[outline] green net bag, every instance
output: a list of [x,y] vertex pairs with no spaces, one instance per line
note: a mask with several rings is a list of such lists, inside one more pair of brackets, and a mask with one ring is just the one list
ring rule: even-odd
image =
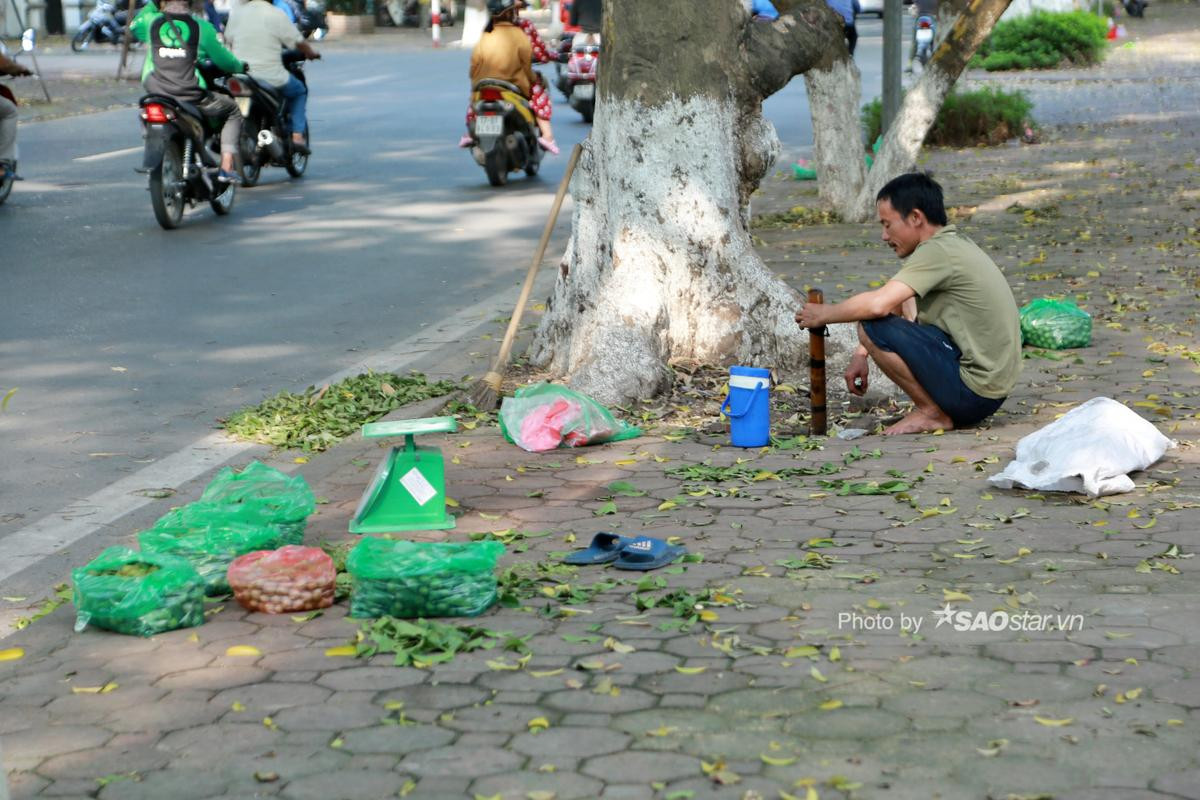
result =
[[289,476],[255,460],[238,473],[228,466],[219,471],[203,492],[198,502],[225,506],[226,519],[242,522],[265,522],[277,525],[284,531],[288,544],[298,544],[302,542],[307,519],[315,510],[315,496],[302,475]]
[[[282,546],[283,537],[278,528],[270,525],[244,523],[225,519],[202,520],[186,524],[171,524],[167,515],[151,529],[138,534],[139,545],[144,552],[175,555],[186,559],[199,574],[208,595],[228,594],[231,590],[226,576],[229,566],[240,555],[261,550],[272,550]],[[198,516],[197,511],[188,516]]]
[[1092,317],[1069,301],[1040,298],[1034,300],[1020,309],[1020,327],[1024,343],[1047,349],[1061,349],[1085,347],[1091,343]]
[[501,431],[507,440],[531,452],[542,452],[561,447],[573,447],[632,439],[641,435],[640,429],[618,420],[603,406],[590,397],[556,384],[540,383],[518,389],[513,396],[503,398],[499,415]]
[[79,632],[90,626],[130,635],[149,636],[179,628],[197,626],[204,622],[204,585],[196,571],[185,559],[162,553],[141,553],[118,545],[107,549],[86,565],[73,570],[74,598],[77,614],[75,630]]
[[504,551],[504,545],[496,541],[460,543],[426,543],[388,540],[369,537],[361,540],[350,553],[346,565],[352,579],[350,616],[371,618],[385,616],[405,618],[473,616],[483,613],[493,604],[497,595],[497,582],[494,574],[497,561]]

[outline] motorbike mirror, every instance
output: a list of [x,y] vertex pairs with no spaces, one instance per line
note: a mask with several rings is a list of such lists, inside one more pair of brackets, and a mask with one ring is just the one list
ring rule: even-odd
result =
[[32,28],[28,28],[22,33],[21,42],[21,47],[22,51],[27,52],[34,50],[36,43],[36,31]]

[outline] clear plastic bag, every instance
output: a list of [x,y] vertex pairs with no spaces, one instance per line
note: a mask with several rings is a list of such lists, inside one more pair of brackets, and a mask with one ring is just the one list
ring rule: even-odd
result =
[[150,636],[178,628],[197,626],[204,622],[204,585],[196,571],[186,559],[166,554],[142,553],[115,545],[107,549],[86,565],[72,571],[76,615],[75,631],[79,632],[90,626],[129,635]]
[[277,614],[282,613],[314,610],[331,606],[334,601],[336,573],[332,558],[319,548],[288,545],[275,550],[257,551],[240,556],[228,566],[228,581],[237,601],[248,610]]
[[206,593],[210,595],[228,594],[230,587],[227,580],[228,568],[234,559],[249,552],[276,548],[283,544],[279,528],[270,525],[245,523],[218,519],[211,521],[202,520],[182,525],[165,522],[163,518],[152,529],[138,533],[138,543],[143,552],[169,554],[184,558],[193,566],[204,582]]
[[1090,315],[1069,301],[1040,298],[1034,300],[1019,310],[1020,327],[1024,343],[1046,349],[1063,349],[1089,346],[1091,341],[1092,319]]
[[483,613],[494,603],[497,595],[497,582],[494,574],[497,561],[504,551],[504,545],[496,540],[464,543],[427,543],[389,540],[367,537],[357,544],[347,559],[347,569],[352,579],[350,617],[369,617],[390,616],[404,618],[474,616]]
[[501,430],[507,440],[531,452],[542,452],[561,447],[576,447],[635,438],[641,434],[640,429],[618,420],[604,407],[588,396],[555,384],[539,383],[531,386],[518,389],[513,397],[505,397],[502,402],[499,418]]

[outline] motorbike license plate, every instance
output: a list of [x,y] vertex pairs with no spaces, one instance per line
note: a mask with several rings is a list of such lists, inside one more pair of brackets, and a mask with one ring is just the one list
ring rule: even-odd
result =
[[918,44],[929,44],[933,39],[933,31],[930,29],[918,29],[916,32],[916,40]]
[[573,90],[573,94],[580,100],[593,100],[595,93],[595,85],[591,83],[582,83],[580,84],[576,84]]
[[475,126],[475,132],[477,136],[481,136],[488,135],[497,136],[502,134],[504,129],[504,118],[500,115],[477,116]]
[[249,117],[250,112],[252,97],[236,97],[235,100],[240,111],[243,117]]

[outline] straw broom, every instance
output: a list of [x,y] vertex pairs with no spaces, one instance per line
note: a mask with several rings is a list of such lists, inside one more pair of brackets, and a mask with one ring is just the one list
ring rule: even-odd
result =
[[504,371],[507,367],[512,346],[539,267],[543,259],[571,178],[581,152],[581,144],[576,144],[572,150],[562,179],[558,188],[550,214],[528,271],[518,300],[496,358],[487,373],[472,385],[469,394],[470,404],[482,411],[491,411],[497,407]]

